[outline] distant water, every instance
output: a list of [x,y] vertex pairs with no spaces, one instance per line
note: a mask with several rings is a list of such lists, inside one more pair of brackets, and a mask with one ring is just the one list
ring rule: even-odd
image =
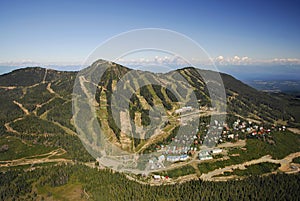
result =
[[0,75],[11,72],[12,71],[16,69],[19,69],[21,67],[13,66],[0,66]]
[[229,74],[242,81],[265,80],[273,81],[274,80],[300,80],[300,65],[292,65],[294,66],[289,65],[285,66],[283,65],[279,66],[273,65],[275,66],[254,66],[248,65],[250,66],[218,66],[218,69],[222,72]]

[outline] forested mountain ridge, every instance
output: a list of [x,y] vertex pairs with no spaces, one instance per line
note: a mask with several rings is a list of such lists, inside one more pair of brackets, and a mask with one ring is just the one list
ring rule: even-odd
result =
[[[125,175],[95,169],[95,160],[85,149],[77,136],[72,117],[72,97],[73,87],[77,72],[63,72],[36,67],[17,70],[0,76],[0,178],[0,200],[15,200],[69,199],[73,196],[77,199],[108,200],[116,199],[125,200],[168,200],[172,199],[189,200],[199,199],[199,192],[202,200],[209,200],[212,195],[215,200],[227,199],[238,200],[242,199],[257,200],[263,200],[272,187],[261,190],[266,185],[281,187],[274,192],[274,197],[279,196],[287,200],[297,200],[297,193],[299,189],[299,174],[288,176],[281,174],[259,179],[251,178],[245,181],[211,182],[193,181],[178,185],[172,185],[168,187],[152,187],[128,180]],[[286,97],[274,97],[249,87],[241,82],[226,74],[221,74],[225,86],[228,104],[227,112],[233,116],[238,115],[242,118],[247,118],[271,124],[298,126],[300,122],[294,114],[297,109],[292,110],[286,106],[289,104]],[[158,85],[143,86],[130,100],[130,118],[134,119],[141,118],[140,124],[144,126],[148,124],[149,107],[159,103],[171,114],[177,109],[179,100],[167,89]],[[210,108],[210,99],[203,80],[194,68],[189,67],[160,75],[160,81],[172,82],[179,73],[192,87],[181,85],[179,97],[186,97],[193,92],[199,100],[200,105],[204,108]],[[111,111],[105,106],[101,108],[101,97],[105,97],[104,102],[109,103],[109,97],[113,94],[116,83],[130,71],[134,76],[134,70],[107,61],[106,65],[112,65],[104,74],[99,82],[99,87],[94,99],[99,103],[98,110],[103,109],[108,115]],[[116,125],[116,120],[108,119],[109,129],[116,135],[116,143],[126,146],[126,141],[120,134],[120,130]],[[147,72],[145,77],[141,81],[153,80],[158,83],[153,73]],[[262,141],[250,141],[253,148],[247,147],[252,153],[256,150],[255,144],[263,145]],[[233,194],[227,190],[221,191],[225,185],[235,189]],[[203,163],[208,172],[217,168]],[[291,135],[294,142],[286,146],[297,144],[298,137]],[[240,154],[240,150],[232,150],[233,155]],[[259,150],[258,158],[267,150]],[[287,188],[287,183],[294,183],[292,188]],[[136,140],[135,145],[138,150],[140,141]],[[253,195],[253,188],[261,192]],[[64,195],[59,195],[59,190],[64,190]],[[260,182],[262,186],[257,186],[256,181]],[[280,140],[285,134],[279,134]],[[199,166],[200,170],[204,172],[204,168]],[[133,84],[136,80],[132,76]],[[61,165],[65,163],[69,165]],[[187,196],[186,192],[190,192]]]
[[[128,107],[131,120],[136,123],[128,126],[132,128],[133,135],[135,135],[136,125],[146,126],[150,124],[149,113],[151,107],[159,105],[165,109],[167,116],[171,119],[179,107],[179,103],[183,102],[195,108],[202,108],[202,111],[208,111],[212,106],[209,91],[202,76],[212,77],[219,76],[217,72],[205,70],[201,70],[189,67],[169,72],[165,74],[157,74],[150,72],[142,72],[138,70],[133,70],[114,63],[100,60],[92,64],[91,68],[100,65],[108,69],[103,74],[95,96],[96,100],[99,104],[100,121],[108,125],[107,127],[111,129],[111,132],[115,134],[114,141],[120,143],[120,146],[135,150],[140,150],[139,144],[144,143],[138,139],[129,138],[122,134],[120,127],[120,119],[125,117],[118,116],[112,120],[111,101],[111,96],[115,91],[118,83],[121,79],[124,86],[123,90],[133,94],[128,102],[129,106],[124,107]],[[252,88],[231,76],[226,74],[220,73],[225,89],[227,105],[227,114],[238,116],[265,124],[284,125],[295,127],[299,127],[299,104],[291,106],[289,100],[285,97],[275,97],[263,92],[258,91]],[[173,130],[177,125],[170,120],[171,125],[167,125],[164,130]],[[93,80],[93,74],[86,76],[91,78],[88,80]],[[145,137],[150,134],[144,133]],[[195,95],[196,100],[191,97]],[[125,96],[121,97],[125,100]],[[127,80],[126,83],[123,79]]]
[[[39,134],[37,141],[47,132],[47,137],[58,137],[53,133],[71,133],[75,136],[75,130],[72,120],[72,104],[71,100],[74,82],[76,78],[77,72],[63,72],[37,67],[31,67],[14,71],[0,76],[0,98],[1,102],[0,119],[0,125],[3,132],[12,132],[17,133],[26,138],[32,138],[30,134]],[[299,106],[290,107],[286,97],[273,97],[266,93],[260,92],[246,85],[229,75],[220,73],[226,90],[227,100],[227,112],[234,115],[237,114],[243,117],[273,124],[286,124],[290,126],[299,126],[299,122],[297,114]],[[184,99],[188,99],[188,94],[194,93],[201,106],[210,106],[210,100],[208,91],[201,76],[196,69],[189,67],[167,73],[159,76],[160,80],[155,80],[156,78],[153,73],[147,72],[142,80],[131,76],[132,82],[147,82],[147,80],[158,83],[157,85],[147,85],[137,90],[138,96],[134,93],[130,101],[130,115],[133,120],[137,114],[141,114],[141,124],[145,125],[149,124],[147,116],[150,107],[157,103],[162,104],[165,110],[174,111],[178,101],[171,91],[158,85],[163,79],[167,82],[172,82],[179,74],[191,85],[186,87],[186,83],[176,86],[175,92],[181,92],[176,95]],[[100,104],[100,96],[102,92],[108,102],[117,81],[129,72],[134,75],[134,71],[123,66],[100,60],[92,65],[96,65],[101,62],[108,66],[99,83],[99,90],[95,93],[95,98]],[[108,115],[108,121],[109,127],[119,140],[120,130],[114,121],[120,121],[116,119],[111,119],[111,115]],[[209,71],[200,70],[202,74]],[[54,144],[60,144],[56,139]],[[111,113],[108,107],[106,112]]]

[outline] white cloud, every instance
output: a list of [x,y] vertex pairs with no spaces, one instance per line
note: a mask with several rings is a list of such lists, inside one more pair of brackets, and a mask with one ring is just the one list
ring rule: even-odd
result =
[[234,56],[233,59],[233,61],[238,61],[236,62],[240,61],[240,57],[238,56]]
[[289,65],[296,64],[300,64],[300,59],[294,58],[275,58],[269,61],[272,63],[279,64],[291,64]]
[[224,56],[218,56],[216,59],[216,60],[223,61],[224,60]]
[[237,56],[229,57],[219,56],[214,59],[215,64],[218,65],[300,65],[300,59],[296,58],[284,58],[264,59],[253,59],[247,56],[239,56],[235,55]]
[[[207,60],[200,60],[196,58],[191,58],[192,65],[178,56],[166,55],[168,56],[159,56],[147,57],[127,58],[123,58],[119,59],[115,62],[123,65],[129,67],[136,68],[146,66],[151,66],[175,68],[180,68],[189,66],[194,65],[197,67],[203,67],[212,65],[211,61]],[[262,59],[254,59],[244,55],[236,55],[231,57],[227,57],[220,55],[211,59],[217,66],[242,65],[295,65],[300,65],[300,58],[284,58]],[[24,60],[14,61],[1,61],[0,66],[17,66],[22,67],[33,66],[37,66],[53,68],[57,66],[61,67],[68,66],[82,66],[82,62],[77,61],[71,62],[36,62],[29,59]]]
[[245,56],[240,57],[240,56],[235,55],[234,57],[229,57],[219,56],[214,59],[214,62],[218,65],[245,65],[250,64],[248,63],[252,60],[249,57]]
[[181,58],[177,56],[153,56],[155,57],[146,58],[140,57],[142,58],[131,59],[121,58],[114,62],[119,63],[126,66],[126,65],[130,67],[131,66],[141,66],[145,65],[150,66],[148,65],[167,66],[175,66],[182,67],[189,66],[188,62],[185,61]]
[[246,56],[244,56],[243,58],[242,56],[242,61],[246,61],[250,60],[250,58]]

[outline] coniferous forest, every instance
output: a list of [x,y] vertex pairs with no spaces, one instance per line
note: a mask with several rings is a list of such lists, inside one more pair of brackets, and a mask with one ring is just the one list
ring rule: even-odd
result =
[[[60,72],[38,68],[29,68],[24,70],[19,70],[1,77],[0,84],[4,86],[1,90],[0,131],[0,200],[145,200],[300,200],[300,179],[299,174],[285,174],[277,170],[279,165],[265,163],[260,166],[249,166],[248,171],[238,170],[232,173],[241,176],[239,180],[228,180],[223,182],[195,180],[168,185],[149,185],[154,183],[141,183],[135,180],[137,177],[141,181],[148,179],[121,173],[113,172],[107,169],[99,170],[93,167],[96,161],[85,149],[80,140],[76,135],[76,130],[72,122],[72,104],[71,100],[72,88],[76,73]],[[288,155],[299,151],[299,136],[288,131],[284,132],[274,131],[270,140],[255,138],[247,139],[241,135],[241,139],[246,141],[244,147],[228,149],[230,160],[221,160],[216,156],[215,162],[208,162],[200,163],[197,167],[202,174],[229,165],[238,164],[265,156],[270,155],[275,159],[281,159]],[[281,99],[277,103],[269,94],[264,94],[242,84],[237,84],[235,79],[228,77],[224,80],[228,95],[240,94],[237,99],[232,98],[228,108],[227,123],[233,125],[237,118],[234,114],[246,115],[234,110],[243,108],[244,112],[250,113],[252,108],[260,109],[259,114],[265,117],[280,118],[296,128],[299,123],[296,113],[298,106],[288,107],[289,100]],[[145,126],[149,125],[149,110],[142,107],[142,103],[150,105],[158,101],[166,108],[171,109],[177,105],[171,101],[178,101],[165,89],[155,85],[141,88],[138,96],[132,96],[130,104],[130,117],[134,120],[136,114],[141,116],[141,125]],[[183,168],[175,169],[167,174],[175,181],[176,177],[195,173],[195,169],[189,165]],[[105,107],[108,115],[108,127],[112,130],[118,141],[120,131],[111,117],[109,107]],[[153,143],[144,151],[151,151],[156,148],[158,144],[169,142],[176,134],[177,127],[170,131],[170,135],[157,144]],[[110,91],[103,92],[99,91],[98,99],[101,95],[107,97],[106,103],[110,103]],[[108,77],[103,83],[108,83],[105,89],[110,89],[113,81]],[[121,72],[126,68],[117,67],[110,77]],[[208,117],[204,117],[200,119],[205,127]],[[24,75],[40,79],[23,79]],[[200,89],[198,81],[193,81],[194,86]],[[199,90],[198,97],[207,97]],[[136,147],[143,140],[134,140]],[[188,68],[188,75],[193,74],[193,69]],[[182,70],[181,73],[187,77],[186,70]],[[269,174],[275,169],[276,174]],[[299,163],[296,157],[293,162]],[[208,102],[202,102],[208,107]],[[285,108],[289,108],[289,110],[280,111]],[[165,126],[171,126],[169,121]],[[257,106],[250,107],[250,103]],[[259,176],[263,174],[268,174],[268,176]],[[260,97],[254,100],[249,98]],[[283,109],[277,105],[283,105]],[[12,87],[13,82],[16,86]],[[244,90],[239,89],[243,86]],[[42,81],[43,77],[47,78]]]
[[175,185],[167,185],[153,186],[141,184],[130,180],[122,173],[113,173],[109,170],[98,170],[77,164],[75,165],[61,165],[49,166],[42,168],[38,168],[32,171],[12,170],[0,174],[0,200],[43,200],[54,196],[50,189],[53,189],[70,185],[76,185],[80,186],[81,196],[83,200],[87,199],[94,200],[204,200],[278,200],[282,200],[295,201],[300,199],[300,179],[299,174],[293,174],[289,175],[283,174],[278,174],[261,177],[257,176],[250,177],[242,180],[232,180],[224,182],[209,182],[198,180],[191,181]]

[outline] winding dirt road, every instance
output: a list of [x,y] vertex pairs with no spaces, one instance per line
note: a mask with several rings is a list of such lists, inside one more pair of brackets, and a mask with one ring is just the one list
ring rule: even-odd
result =
[[67,152],[63,149],[59,148],[59,149],[52,151],[48,153],[37,155],[32,156],[18,159],[13,160],[1,161],[0,162],[0,167],[8,167],[15,166],[30,165],[39,164],[53,162],[60,162],[75,163],[71,160],[62,158],[50,158],[56,156],[60,156],[66,153]]
[[[293,159],[300,156],[300,152],[296,152],[289,155],[282,159],[276,160],[274,159],[269,155],[264,156],[258,159],[256,159],[242,163],[243,164],[238,164],[224,167],[224,168],[217,169],[213,171],[201,175],[200,178],[204,180],[213,181],[218,180],[218,178],[213,176],[221,175],[225,172],[230,172],[234,170],[235,169],[246,169],[246,166],[248,166],[265,162],[275,163],[276,164],[280,164],[279,170],[285,172],[290,172],[290,170],[289,166]],[[300,171],[299,167],[295,172],[299,172]]]

